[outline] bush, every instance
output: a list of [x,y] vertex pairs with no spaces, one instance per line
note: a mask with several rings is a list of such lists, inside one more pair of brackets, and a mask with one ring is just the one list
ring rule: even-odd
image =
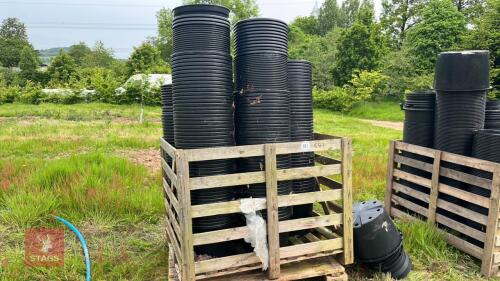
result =
[[389,77],[384,75],[377,71],[356,71],[352,76],[352,78],[349,82],[349,87],[361,101],[368,100],[382,100],[388,95],[387,90],[387,84]]
[[324,108],[337,111],[349,111],[354,105],[361,100],[357,97],[347,88],[336,87],[330,90],[313,89],[313,100],[314,106],[320,108]]
[[2,83],[0,86],[0,104],[8,103],[12,103],[16,100],[19,95],[21,91],[21,87],[17,86],[15,86],[9,87]]
[[84,97],[81,95],[79,91],[74,91],[70,89],[50,89],[52,90],[48,90],[42,91],[42,92],[44,96],[41,100],[41,102],[61,104],[72,104],[79,103],[84,101]]
[[127,103],[141,103],[147,105],[160,105],[161,101],[160,88],[156,87],[152,87],[147,79],[145,77],[141,80],[128,81],[124,88],[125,91],[115,94],[115,102],[122,104]]
[[23,103],[30,104],[39,104],[45,97],[40,86],[29,81],[28,81],[26,85],[21,91],[16,101]]

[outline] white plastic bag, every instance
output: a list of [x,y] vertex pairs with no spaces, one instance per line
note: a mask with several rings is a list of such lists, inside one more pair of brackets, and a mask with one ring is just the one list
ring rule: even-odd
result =
[[254,251],[262,263],[263,270],[267,270],[269,264],[269,260],[267,240],[267,228],[265,220],[262,217],[256,210],[266,202],[266,199],[262,198],[245,198],[247,199],[241,199],[240,211],[245,215],[247,227],[249,228],[250,235],[244,238],[245,242],[250,243],[254,249]]

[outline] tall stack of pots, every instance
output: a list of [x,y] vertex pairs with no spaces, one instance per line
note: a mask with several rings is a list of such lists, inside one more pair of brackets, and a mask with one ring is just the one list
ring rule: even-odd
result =
[[[290,93],[290,106],[291,114],[290,118],[291,124],[291,141],[310,141],[314,139],[313,130],[312,86],[312,66],[310,62],[302,60],[288,60],[288,89]],[[301,193],[317,191],[319,187],[315,178],[293,180],[292,187],[294,193]],[[302,153],[292,154],[292,168],[314,166],[314,152],[306,152]],[[313,204],[294,206],[293,217],[296,218],[310,217],[312,214]]]
[[[181,149],[187,149],[234,145],[232,62],[230,54],[230,35],[229,10],[223,7],[211,5],[185,5],[174,9],[173,32],[173,44],[172,67],[175,146]],[[216,160],[212,161],[196,162],[190,165],[190,177],[217,175],[234,173],[236,164],[231,160]],[[192,204],[205,204],[232,200],[235,196],[235,187],[226,187],[191,192]],[[200,232],[212,231],[230,227],[234,225],[233,217],[229,215],[217,215],[193,220],[193,232]],[[223,247],[212,245],[197,248],[197,252],[217,256],[224,251]]]
[[496,130],[500,129],[500,100],[490,100],[486,103],[485,124],[484,128],[487,129],[496,129]]
[[[174,144],[174,135],[173,112],[173,101],[172,84],[166,84],[161,86],[162,115],[161,119],[162,119],[163,136],[166,141],[171,144]],[[164,155],[165,160],[166,158],[167,163],[171,164],[172,159],[168,155]]]
[[471,155],[472,142],[475,131],[483,128],[485,119],[486,93],[489,87],[489,51],[463,51],[461,52],[445,52],[440,54],[436,65],[435,82],[435,88],[437,93],[436,102],[436,114],[435,137],[434,145],[436,149],[467,156]]
[[[403,133],[403,141],[412,144],[432,148],[434,142],[435,102],[436,96],[434,92],[430,91],[407,93],[405,102],[402,104],[402,108],[405,112],[405,117]],[[401,170],[413,174],[430,179],[432,175],[428,172],[405,165],[401,165]],[[399,183],[417,190],[424,193],[429,193],[429,189],[410,182],[405,180],[399,180]],[[432,163],[432,159],[422,156],[407,152],[403,152],[402,156],[429,163]],[[427,207],[426,203],[404,194],[399,194],[404,198],[410,200],[414,203]]]
[[[238,22],[235,27],[235,80],[236,88],[235,99],[236,109],[235,113],[236,133],[236,141],[238,145],[247,145],[269,143],[290,142],[290,101],[288,89],[287,71],[288,51],[288,27],[286,23],[275,19],[256,18]],[[241,160],[238,164],[238,169],[243,172],[259,171],[264,169],[264,157],[254,157]],[[266,196],[266,184],[253,184],[244,188],[242,196],[258,198]],[[279,169],[291,168],[291,155],[278,155],[277,164]],[[280,181],[278,185],[278,194],[283,195],[292,193],[292,181]],[[292,207],[286,207],[278,210],[280,220],[290,219],[292,215]],[[282,243],[287,240],[283,238]]]

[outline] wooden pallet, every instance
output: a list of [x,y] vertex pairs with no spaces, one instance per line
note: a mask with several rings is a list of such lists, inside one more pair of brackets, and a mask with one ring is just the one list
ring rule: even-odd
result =
[[[296,268],[288,269],[287,264],[325,257],[339,256],[344,264],[353,263],[352,200],[352,146],[351,139],[315,134],[315,141],[281,143],[183,150],[176,149],[161,138],[162,153],[174,159],[171,166],[162,159],[162,165],[165,177],[163,181],[167,221],[166,228],[172,251],[172,264],[181,280],[204,280],[212,278],[221,278],[233,274],[241,274],[262,268],[260,261],[254,253],[245,253],[199,261],[195,260],[194,246],[203,245],[241,239],[249,234],[246,226],[193,234],[191,219],[222,214],[240,213],[240,200],[200,205],[191,205],[191,190],[196,190],[261,183],[267,183],[267,196],[258,209],[267,209],[267,223],[269,254],[269,267],[266,273],[269,279],[290,280],[286,272],[295,272]],[[191,162],[252,157],[265,157],[265,171],[190,178],[189,173],[189,166]],[[276,169],[276,155],[309,152],[326,152],[328,151],[340,151],[341,159],[337,160],[323,155],[316,155],[317,166],[286,169]],[[277,181],[301,179],[316,177],[322,186],[321,191],[277,196]],[[278,207],[282,207],[307,204],[320,203],[325,214],[314,213],[311,217],[282,221],[278,221]],[[279,248],[279,233],[296,231],[305,229],[312,230],[308,238],[300,238],[296,244]],[[332,175],[339,175],[341,182],[328,177]],[[350,227],[343,227],[344,223]]]
[[[315,278],[322,277],[321,279],[325,281],[347,281],[348,277],[343,266],[335,259],[331,256],[316,258],[299,261],[295,261],[285,264],[281,268],[281,273],[279,279],[273,279],[278,281],[299,280],[309,278]],[[215,277],[203,280],[210,281],[232,281],[236,280],[241,281],[269,281],[267,274],[259,269],[254,270],[237,274],[221,274],[222,277]],[[179,272],[175,262],[174,255],[170,245],[169,260],[169,281],[179,281],[180,272]]]
[[[486,276],[498,275],[500,263],[499,196],[500,188],[500,164],[409,144],[393,140],[390,144],[385,201],[386,210],[394,217],[424,220],[436,226],[443,231],[449,244],[481,260],[481,273]],[[490,197],[481,196],[450,185],[446,180],[451,179],[464,184],[471,184],[491,191]],[[443,194],[469,202],[488,209],[488,215],[482,214],[459,204],[440,199]],[[438,210],[444,210],[476,222],[482,225],[483,229],[472,227],[461,218],[446,216]],[[401,165],[407,166],[431,173],[431,178],[401,170]],[[492,173],[492,180],[476,176],[471,173],[464,172],[467,168]],[[428,192],[414,189],[400,183],[400,179],[415,184],[428,190]],[[427,157],[431,161],[422,161],[403,156],[403,151],[415,155]],[[470,242],[470,237],[482,243],[485,247],[480,247]],[[457,166],[466,167],[466,169],[461,168]],[[426,204],[418,204],[422,201]]]

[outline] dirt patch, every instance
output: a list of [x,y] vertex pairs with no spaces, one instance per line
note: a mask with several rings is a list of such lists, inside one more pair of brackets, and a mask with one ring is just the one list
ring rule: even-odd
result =
[[137,164],[145,166],[151,174],[157,174],[161,169],[161,158],[159,149],[146,149],[142,150],[127,150],[117,154],[125,156],[133,162]]
[[403,122],[386,121],[372,120],[360,119],[364,122],[369,123],[374,126],[392,129],[397,130],[403,130]]

